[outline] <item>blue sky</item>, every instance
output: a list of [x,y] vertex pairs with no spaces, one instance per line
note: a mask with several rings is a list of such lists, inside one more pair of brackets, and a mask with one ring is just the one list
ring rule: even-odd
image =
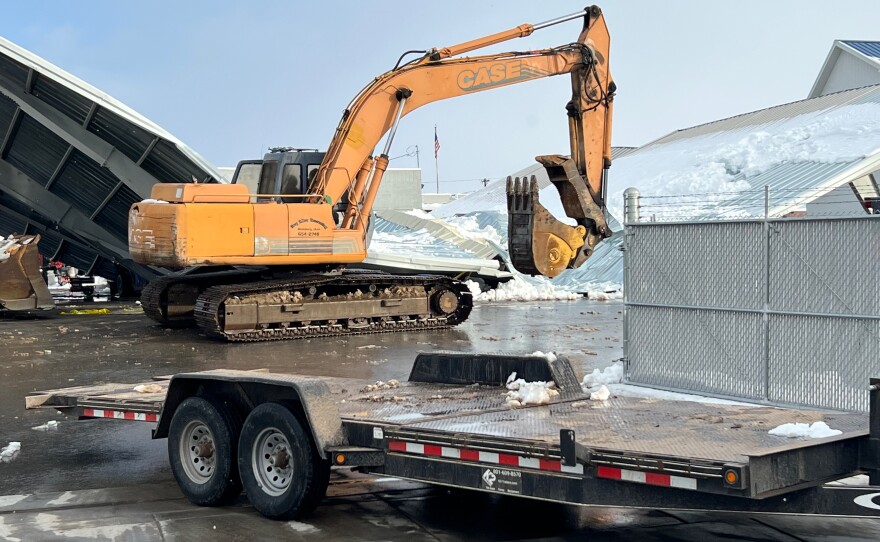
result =
[[[441,3],[376,1],[369,2],[169,1],[137,2],[69,1],[19,2],[4,6],[0,34],[99,88],[157,122],[217,166],[232,166],[239,160],[259,157],[268,145],[326,148],[343,110],[353,96],[375,76],[391,68],[403,51],[450,45],[528,22],[534,23],[582,9],[584,2],[518,0],[485,2],[450,0]],[[803,98],[808,94],[834,39],[879,40],[880,3],[874,0],[826,2],[808,0],[740,1],[735,2],[610,0],[602,4],[612,37],[611,68],[619,88],[615,104],[614,145],[637,146],[677,129]],[[439,160],[441,192],[477,189],[481,178],[497,179],[533,163],[534,155],[569,152],[564,106],[570,95],[568,76],[560,76],[428,105],[403,119],[390,155],[399,156],[418,145],[426,192],[434,188],[433,127],[436,123],[442,147]],[[580,23],[571,21],[495,47],[489,51],[524,50],[561,45],[576,39]],[[414,155],[392,160],[392,167],[416,167]]]

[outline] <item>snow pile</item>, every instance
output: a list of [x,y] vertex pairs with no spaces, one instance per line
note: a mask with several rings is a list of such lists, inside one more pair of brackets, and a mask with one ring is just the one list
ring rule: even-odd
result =
[[536,351],[531,354],[532,357],[539,357],[544,358],[551,362],[557,361],[557,357],[554,352],[549,352],[545,353],[540,351]]
[[603,385],[612,384],[617,384],[623,381],[624,374],[623,363],[616,362],[602,370],[596,369],[592,373],[585,376],[582,382],[582,388],[586,392],[593,388]]
[[135,386],[133,390],[138,393],[161,393],[164,389],[161,385],[150,383],[152,384],[143,384]]
[[495,289],[484,292],[479,292],[479,286],[471,281],[467,281],[467,285],[474,295],[474,302],[530,301],[543,300],[571,300],[580,299],[581,295],[557,287],[546,279],[535,281],[537,285],[529,282],[518,276],[501,284]]
[[595,391],[590,394],[590,400],[595,401],[607,401],[609,398],[611,393],[609,389],[606,385],[602,385]]
[[593,373],[586,375],[583,379],[581,385],[584,392],[590,394],[590,400],[595,401],[607,401],[611,395],[611,390],[608,385],[618,384],[623,380],[624,372],[622,363],[614,363],[602,370],[594,369]]
[[478,241],[484,241],[488,240],[497,244],[502,244],[502,238],[498,231],[493,227],[489,225],[481,227],[476,217],[472,216],[456,216],[445,219],[444,222],[453,227],[461,237]]
[[793,438],[822,438],[834,436],[842,434],[842,431],[831,429],[823,420],[812,424],[804,423],[787,423],[776,427],[767,432],[771,435]]
[[7,446],[0,449],[0,463],[8,463],[15,459],[19,455],[21,447],[21,443],[16,441],[11,441]]
[[623,292],[619,289],[616,291],[604,291],[600,290],[596,291],[587,291],[587,298],[593,300],[600,300],[604,301],[618,299],[623,299]]
[[506,381],[506,388],[508,388],[506,405],[512,407],[518,407],[532,404],[535,405],[542,405],[549,404],[551,398],[559,394],[554,381],[547,382],[541,381],[531,382],[527,382],[523,379],[516,379],[517,373],[513,372]]
[[141,201],[140,203],[153,204],[166,204],[170,203],[168,201],[156,199],[149,198]]

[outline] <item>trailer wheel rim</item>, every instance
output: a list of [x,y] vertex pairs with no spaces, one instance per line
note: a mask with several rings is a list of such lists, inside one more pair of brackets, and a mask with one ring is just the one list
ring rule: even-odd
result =
[[200,421],[195,420],[188,423],[184,428],[180,442],[180,457],[184,472],[191,481],[198,484],[206,484],[214,474],[216,461],[215,454],[216,450],[214,437],[207,425]]
[[264,492],[273,496],[281,496],[290,486],[293,473],[292,448],[287,438],[278,428],[270,427],[260,432],[254,443],[252,451],[252,467],[259,485]]

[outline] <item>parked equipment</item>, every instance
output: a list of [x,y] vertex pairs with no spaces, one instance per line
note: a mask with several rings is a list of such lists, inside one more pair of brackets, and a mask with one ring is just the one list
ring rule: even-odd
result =
[[17,310],[50,309],[55,307],[46,282],[41,272],[40,255],[37,247],[40,239],[40,235],[17,235],[13,234],[6,238],[0,237],[0,309]]
[[[157,423],[153,438],[167,438],[171,467],[183,495],[198,505],[219,505],[237,498],[243,486],[252,505],[265,516],[279,520],[303,516],[316,507],[324,496],[332,466],[356,468],[364,472],[465,489],[572,504],[655,509],[880,517],[880,487],[823,484],[867,472],[871,484],[880,484],[880,379],[871,379],[871,414],[805,411],[753,405],[714,405],[685,401],[619,397],[597,403],[581,390],[577,376],[565,357],[486,355],[438,352],[418,354],[408,381],[378,385],[357,379],[220,370],[182,374],[138,386],[144,393],[132,394],[133,384],[114,384],[35,392],[26,398],[27,408],[50,407],[74,416]],[[512,372],[528,381],[554,381],[560,393],[548,403],[511,408],[506,402],[504,382]],[[768,435],[768,428],[803,418],[832,423],[844,433],[835,437],[797,441]]]
[[[572,156],[538,156],[560,192],[566,213],[579,223],[574,228],[559,221],[539,204],[534,183],[512,183],[511,250],[515,266],[526,272],[552,275],[585,262],[597,242],[611,234],[604,220],[605,171],[610,164],[611,105],[615,87],[608,68],[609,36],[601,11],[595,6],[574,14],[535,25],[528,24],[450,47],[428,50],[416,59],[404,63],[405,53],[392,70],[374,79],[347,107],[325,154],[318,163],[286,163],[263,161],[258,179],[232,184],[155,184],[151,199],[132,206],[129,219],[129,248],[136,263],[189,270],[157,280],[144,289],[142,299],[146,314],[164,325],[187,325],[194,321],[207,336],[246,341],[447,327],[465,321],[472,308],[471,294],[463,283],[447,277],[424,275],[403,276],[344,268],[366,259],[366,236],[371,210],[389,160],[388,153],[401,117],[428,103],[570,72],[574,97],[567,103]],[[576,42],[549,49],[463,57],[465,53],[531,34],[534,30],[580,18],[584,26]],[[374,149],[383,136],[387,136],[380,156],[373,157]]]

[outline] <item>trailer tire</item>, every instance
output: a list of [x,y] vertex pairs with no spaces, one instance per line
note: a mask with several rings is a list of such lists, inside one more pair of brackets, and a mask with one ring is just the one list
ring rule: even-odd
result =
[[237,460],[237,447],[241,424],[240,416],[233,408],[221,402],[201,397],[189,397],[178,406],[173,415],[168,434],[168,447],[171,469],[180,488],[188,500],[199,506],[214,506],[228,503],[239,495],[242,489]]
[[310,436],[296,416],[285,405],[270,402],[259,405],[250,413],[243,424],[239,445],[238,464],[245,490],[251,503],[258,512],[271,519],[290,519],[304,516],[315,509],[324,495],[329,477],[329,463],[320,458]]

